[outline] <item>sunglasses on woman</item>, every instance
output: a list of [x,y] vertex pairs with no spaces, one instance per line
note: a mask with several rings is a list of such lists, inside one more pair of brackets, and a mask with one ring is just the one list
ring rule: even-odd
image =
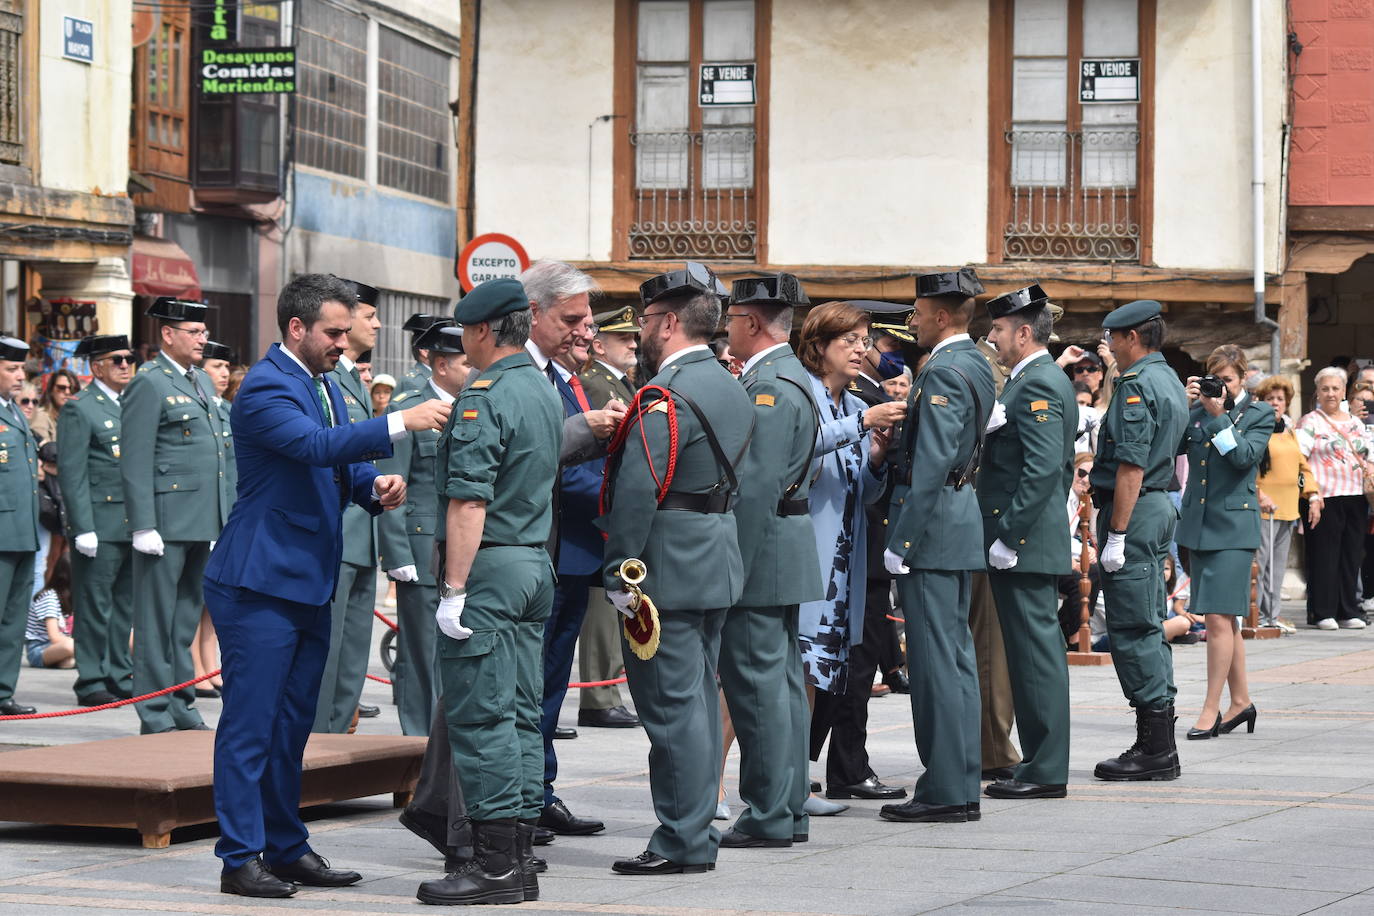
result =
[[1088,477],[1090,473],[1090,469],[1081,468],[1076,469],[1076,476],[1081,479]]
[[16,402],[22,406],[33,406],[38,404],[38,399],[34,398],[21,398]]

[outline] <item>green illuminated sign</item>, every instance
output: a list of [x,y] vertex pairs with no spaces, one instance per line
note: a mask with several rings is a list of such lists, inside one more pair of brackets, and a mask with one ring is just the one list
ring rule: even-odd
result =
[[262,47],[258,48],[205,48],[201,50],[199,64],[201,96],[218,96],[293,93],[296,89],[296,49],[292,47]]

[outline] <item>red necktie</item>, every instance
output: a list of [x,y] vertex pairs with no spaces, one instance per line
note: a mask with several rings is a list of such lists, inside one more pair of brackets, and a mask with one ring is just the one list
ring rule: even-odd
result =
[[572,389],[580,408],[584,412],[589,412],[591,408],[579,379],[576,375],[570,375],[568,382]]

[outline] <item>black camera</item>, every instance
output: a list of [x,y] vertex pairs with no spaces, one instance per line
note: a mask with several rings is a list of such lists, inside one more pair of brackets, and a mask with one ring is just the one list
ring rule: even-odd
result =
[[1224,397],[1226,390],[1224,383],[1220,379],[1213,375],[1207,375],[1202,377],[1198,381],[1199,391],[1202,396],[1214,399]]

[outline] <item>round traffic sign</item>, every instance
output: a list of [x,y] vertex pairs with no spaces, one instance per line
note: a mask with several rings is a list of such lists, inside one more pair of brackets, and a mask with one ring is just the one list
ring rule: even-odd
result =
[[469,292],[477,285],[487,280],[499,278],[516,278],[531,265],[529,258],[521,244],[510,236],[500,233],[487,233],[473,238],[461,251],[455,271],[464,292]]

